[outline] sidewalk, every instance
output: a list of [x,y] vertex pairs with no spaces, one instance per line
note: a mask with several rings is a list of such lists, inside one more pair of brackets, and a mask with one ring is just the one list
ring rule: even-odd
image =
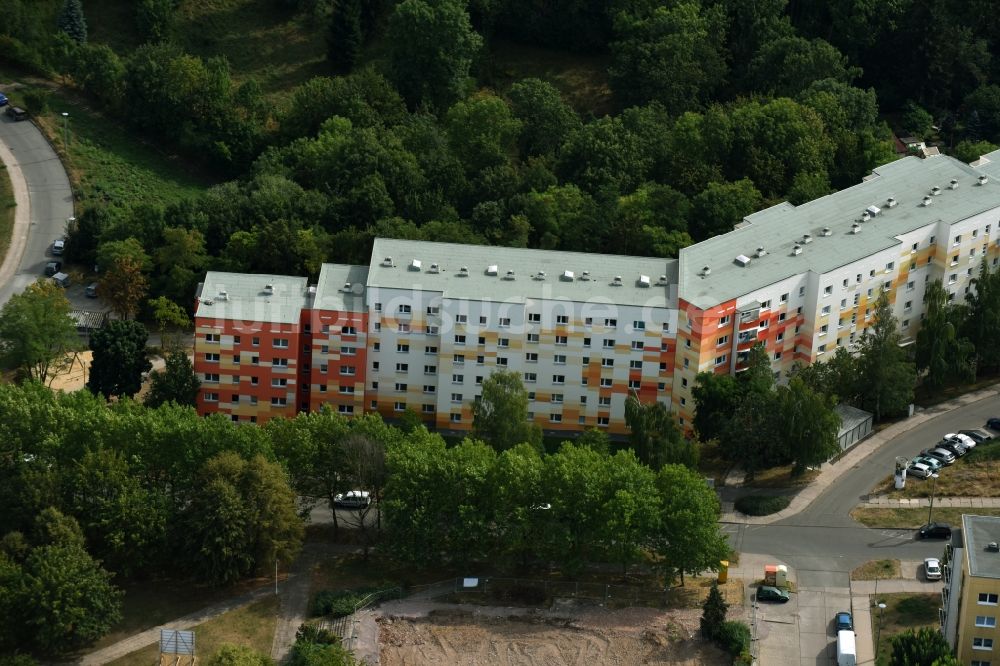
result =
[[[934,501],[934,507],[983,508],[1000,508],[1000,497],[936,497]],[[909,508],[930,507],[930,498],[910,498],[894,499],[883,496],[872,496],[860,506],[879,508]]]
[[[900,435],[915,428],[947,411],[992,397],[1000,395],[1000,387],[994,386],[967,394],[933,407],[916,412],[912,417],[888,427],[874,434],[851,449],[839,459],[831,463],[824,463],[820,468],[820,473],[814,481],[795,495],[788,507],[780,512],[766,516],[747,516],[734,510],[732,502],[723,502],[720,521],[726,523],[751,524],[769,524],[797,514],[802,511],[834,482],[849,470],[861,464],[863,460],[883,445]],[[960,503],[952,506],[965,506]]]

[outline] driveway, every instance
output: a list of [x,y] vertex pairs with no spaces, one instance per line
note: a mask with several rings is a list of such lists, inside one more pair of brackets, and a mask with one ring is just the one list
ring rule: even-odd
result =
[[851,591],[849,587],[807,588],[803,587],[793,594],[787,603],[760,602],[756,606],[758,633],[760,640],[759,664],[771,666],[832,666],[836,664],[836,632],[832,621],[837,612],[851,610]]
[[[29,284],[43,275],[44,264],[49,260],[48,253],[52,241],[64,235],[66,219],[74,215],[72,190],[66,173],[58,157],[40,131],[29,121],[14,122],[5,115],[0,115],[0,141],[5,149],[0,150],[0,156],[7,167],[15,186],[15,197],[18,202],[18,208],[15,213],[15,230],[9,252],[13,263],[5,263],[0,271],[0,306],[7,302],[12,294],[21,292]],[[27,197],[27,206],[22,200]]]

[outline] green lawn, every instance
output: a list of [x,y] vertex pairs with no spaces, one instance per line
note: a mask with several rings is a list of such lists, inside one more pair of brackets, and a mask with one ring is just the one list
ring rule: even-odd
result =
[[[850,515],[856,520],[868,527],[880,528],[916,529],[927,522],[928,508],[881,508],[863,507],[852,510]],[[991,516],[1000,516],[1000,508],[975,508],[935,507],[932,516],[932,521],[946,523],[954,527],[960,526],[962,514],[969,514]]]
[[891,638],[910,629],[918,629],[922,627],[934,627],[938,625],[938,611],[941,601],[941,594],[920,594],[899,593],[879,595],[878,601],[887,604],[881,615],[881,631],[879,632],[880,613],[878,608],[873,607],[871,612],[872,632],[873,639],[879,637],[878,653],[876,657],[876,666],[888,666],[891,653]]
[[2,264],[11,240],[14,218],[16,207],[13,194],[12,185],[6,167],[0,163],[0,264]]

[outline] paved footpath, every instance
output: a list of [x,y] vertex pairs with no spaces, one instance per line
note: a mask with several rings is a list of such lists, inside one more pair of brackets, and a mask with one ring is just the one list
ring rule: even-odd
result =
[[276,622],[271,651],[271,658],[280,665],[287,658],[295,641],[296,633],[307,618],[310,593],[310,585],[314,568],[318,564],[323,548],[322,544],[308,543],[293,565],[286,582],[282,585],[279,614]]
[[[991,397],[1000,395],[1000,387],[995,386],[968,393],[929,409],[919,411],[911,417],[887,427],[871,436],[851,449],[846,454],[836,461],[823,464],[816,479],[794,496],[787,508],[780,512],[766,516],[747,516],[735,510],[732,502],[723,502],[721,521],[729,523],[752,524],[769,524],[795,515],[802,511],[835,481],[854,467],[861,464],[864,459],[883,445],[901,434],[917,427],[947,411]],[[950,506],[965,506],[960,503]],[[934,505],[939,505],[936,499]]]
[[[936,497],[934,501],[934,507],[983,508],[1000,508],[1000,497]],[[872,508],[909,508],[930,507],[930,498],[909,498],[895,499],[884,496],[872,496],[860,505]]]

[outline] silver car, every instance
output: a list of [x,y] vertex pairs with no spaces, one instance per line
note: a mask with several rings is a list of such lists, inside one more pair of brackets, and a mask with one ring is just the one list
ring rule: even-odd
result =
[[942,570],[940,562],[937,558],[926,558],[924,561],[924,572],[926,580],[940,580],[942,577]]
[[957,441],[968,450],[970,450],[976,447],[977,443],[973,438],[961,433],[949,433],[944,436],[944,439],[953,441]]
[[906,470],[908,476],[924,479],[928,478],[933,472],[929,466],[923,463],[915,462],[910,465]]

